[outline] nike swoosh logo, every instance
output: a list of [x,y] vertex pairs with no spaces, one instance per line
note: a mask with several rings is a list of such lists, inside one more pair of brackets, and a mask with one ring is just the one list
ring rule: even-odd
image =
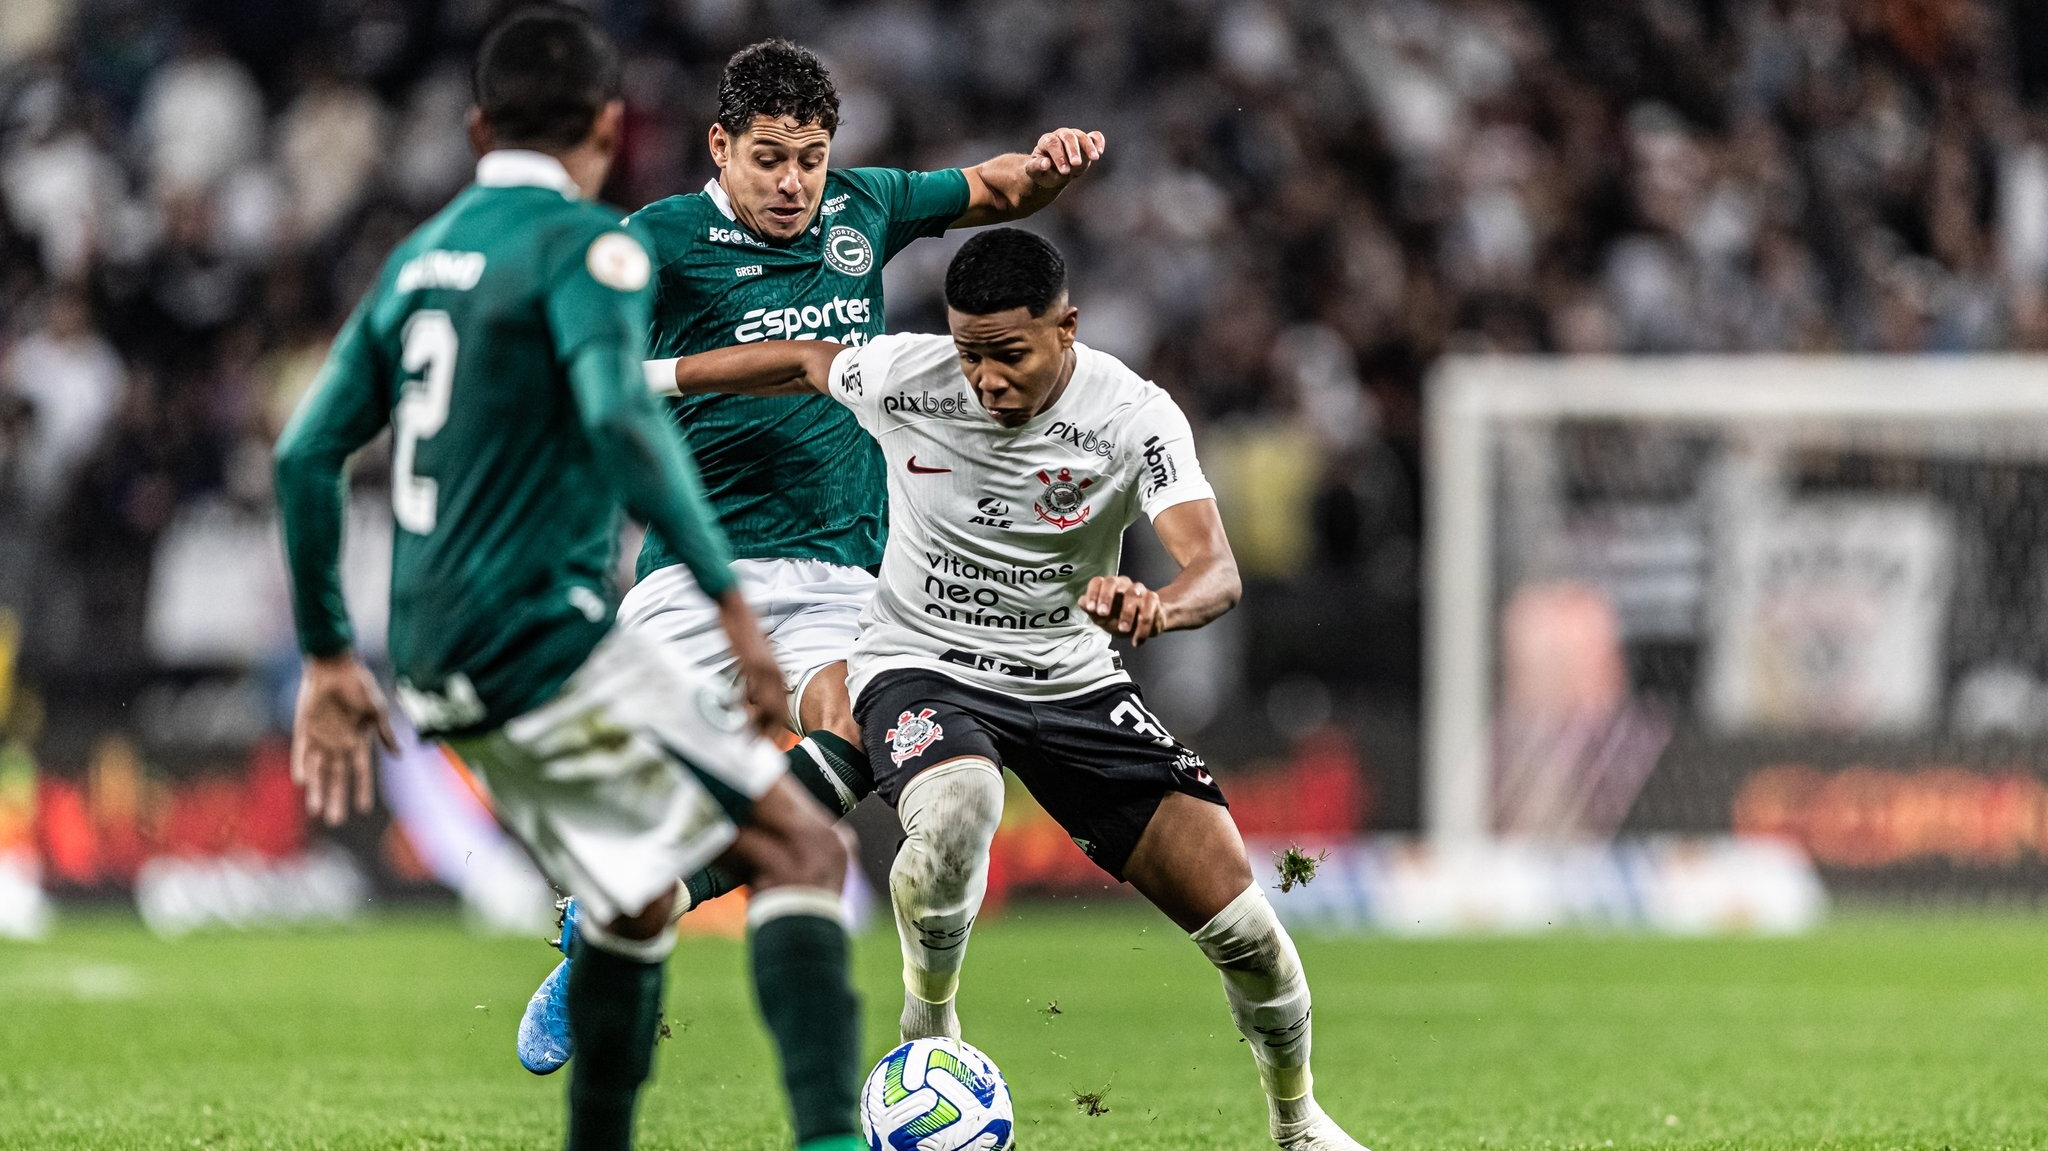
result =
[[950,473],[952,469],[941,467],[929,467],[919,465],[913,455],[907,462],[907,469],[913,474],[935,474]]

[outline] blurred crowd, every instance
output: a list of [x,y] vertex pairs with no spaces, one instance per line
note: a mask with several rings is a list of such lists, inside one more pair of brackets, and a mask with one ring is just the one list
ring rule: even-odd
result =
[[[627,208],[700,185],[713,172],[704,145],[720,66],[732,50],[771,33],[812,45],[834,70],[844,103],[834,162],[936,168],[1028,148],[1039,132],[1064,123],[1106,132],[1111,162],[1038,221],[1070,254],[1086,339],[1138,363],[1212,428],[1266,427],[1311,446],[1319,468],[1302,488],[1313,536],[1301,562],[1326,568],[1406,556],[1381,574],[1412,592],[1420,389],[1430,362],[1447,351],[1963,351],[2048,348],[2048,9],[2027,0],[611,0],[597,6],[628,51],[629,139],[607,198]],[[203,500],[259,511],[268,501],[267,449],[342,317],[394,243],[469,178],[466,61],[499,0],[6,0],[0,7],[0,603],[23,613],[44,660],[121,659],[137,651],[153,546],[183,509]],[[933,326],[944,245],[915,245],[892,280],[891,326]]]

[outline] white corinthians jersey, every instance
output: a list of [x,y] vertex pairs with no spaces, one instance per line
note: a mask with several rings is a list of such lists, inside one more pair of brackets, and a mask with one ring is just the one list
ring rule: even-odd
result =
[[832,364],[828,390],[881,445],[888,469],[889,536],[878,589],[861,617],[861,633],[850,660],[849,683],[855,696],[881,670],[927,669],[1006,694],[1059,699],[1129,679],[1111,652],[1110,637],[1078,607],[1090,578],[1118,572],[1123,531],[1142,513],[1152,516],[1180,503],[1214,497],[1196,459],[1188,421],[1169,395],[1107,354],[1076,344],[1074,373],[1055,404],[1021,427],[1005,428],[985,412],[963,374],[948,336],[886,335],[841,353]]

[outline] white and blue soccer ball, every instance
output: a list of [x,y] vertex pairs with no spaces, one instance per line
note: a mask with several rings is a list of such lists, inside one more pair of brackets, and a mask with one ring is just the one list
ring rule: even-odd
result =
[[871,1151],[1006,1151],[1013,1146],[1014,1111],[1007,1083],[993,1061],[974,1047],[957,1039],[927,1038],[904,1043],[880,1061],[869,1076],[862,1092],[861,1119]]

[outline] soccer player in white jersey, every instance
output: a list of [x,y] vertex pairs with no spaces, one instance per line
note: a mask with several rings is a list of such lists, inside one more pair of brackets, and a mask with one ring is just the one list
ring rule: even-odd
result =
[[[1062,258],[1048,242],[1018,229],[997,229],[969,239],[949,266],[945,287],[951,336],[887,335],[850,349],[819,342],[759,342],[680,359],[651,376],[680,390],[772,394],[817,390],[846,405],[881,446],[888,466],[889,538],[878,589],[862,616],[848,679],[880,793],[899,810],[907,835],[890,877],[904,964],[903,1037],[960,1036],[955,999],[970,930],[985,890],[990,843],[1002,810],[1001,768],[1012,770],[1100,868],[1135,886],[1189,935],[1222,974],[1230,1009],[1256,1060],[1276,1143],[1289,1151],[1360,1151],[1314,1100],[1310,1070],[1310,993],[1295,949],[1254,878],[1242,842],[1202,758],[1177,740],[1150,711],[1110,645],[1113,634],[1140,644],[1164,632],[1202,626],[1231,608],[1241,592],[1237,569],[1185,418],[1168,394],[1109,356],[1078,343]],[[1181,571],[1157,590],[1117,573],[1122,532],[1144,513]]]

